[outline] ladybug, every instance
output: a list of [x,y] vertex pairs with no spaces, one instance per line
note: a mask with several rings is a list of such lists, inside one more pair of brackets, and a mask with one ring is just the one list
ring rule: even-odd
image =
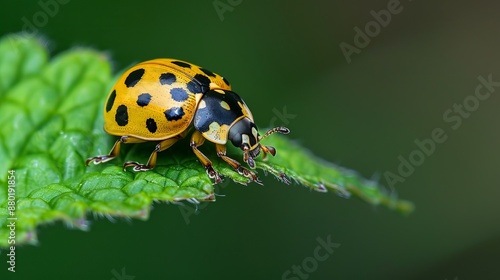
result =
[[226,145],[229,141],[243,151],[243,160],[251,169],[255,168],[254,160],[262,150],[264,159],[268,153],[275,157],[276,151],[274,147],[261,145],[260,140],[275,132],[286,134],[290,131],[285,127],[276,127],[271,129],[261,137],[249,109],[240,96],[231,90],[230,83],[223,77],[206,69],[184,61],[173,59],[154,59],[137,64],[126,71],[116,82],[108,96],[104,108],[104,129],[108,134],[120,137],[115,143],[109,154],[92,157],[86,160],[86,165],[107,162],[119,155],[121,143],[136,143],[158,141],[146,164],[130,161],[123,163],[124,170],[128,167],[132,167],[134,171],[146,171],[155,167],[158,153],[167,149],[180,139],[185,137],[194,126],[190,142],[191,148],[206,170],[209,177],[217,183],[221,181],[220,174],[213,169],[211,161],[198,149],[206,140],[215,143],[217,155],[230,165],[240,174],[254,181],[259,182],[255,173],[244,167],[237,161],[226,155]]

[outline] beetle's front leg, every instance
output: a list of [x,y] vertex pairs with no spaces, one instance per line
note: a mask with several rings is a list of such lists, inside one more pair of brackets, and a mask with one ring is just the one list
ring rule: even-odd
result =
[[244,167],[237,161],[231,158],[226,155],[226,145],[216,144],[216,147],[217,155],[234,168],[238,173],[255,182],[261,184],[261,182],[255,173],[248,169]]
[[210,178],[214,179],[215,183],[216,184],[221,182],[222,180],[219,173],[213,169],[213,167],[211,161],[197,148],[200,146],[204,143],[205,139],[202,134],[198,131],[195,131],[192,135],[190,143],[191,148],[192,147],[193,151],[205,168],[207,173]]

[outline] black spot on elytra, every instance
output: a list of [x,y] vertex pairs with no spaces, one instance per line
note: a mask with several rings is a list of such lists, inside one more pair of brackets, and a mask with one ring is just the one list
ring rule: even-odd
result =
[[157,125],[154,119],[150,118],[149,117],[146,121],[146,126],[148,130],[152,133],[155,133],[157,129]]
[[196,74],[194,77],[191,81],[187,83],[187,87],[190,92],[195,93],[203,93],[207,92],[210,88],[210,80],[207,76],[200,74]]
[[193,80],[189,82],[188,81],[187,85],[186,85],[189,91],[196,94],[197,93],[202,93],[200,85],[195,81]]
[[116,111],[115,118],[116,123],[120,126],[124,126],[128,124],[128,111],[127,106],[123,105],[120,105],[117,109]]
[[222,79],[227,86],[230,86],[230,83],[226,78],[222,77]]
[[111,110],[115,100],[116,96],[116,90],[113,90],[108,99],[106,106],[106,112],[109,112]]
[[191,65],[187,63],[180,61],[172,61],[172,63],[178,66],[185,68],[191,68]]
[[163,85],[168,84],[166,85],[170,85],[176,81],[176,76],[174,74],[170,73],[164,73],[160,75],[160,83]]
[[195,79],[203,85],[207,86],[208,88],[210,84],[210,79],[206,76],[201,74],[197,74],[194,76],[194,80]]
[[216,77],[216,75],[212,72],[206,69],[202,68],[199,69],[208,76],[212,77]]
[[170,93],[172,97],[172,99],[178,102],[181,102],[187,100],[189,96],[187,92],[184,89],[180,88],[172,88],[170,91]]
[[164,112],[165,116],[168,121],[180,120],[184,115],[185,114],[182,107],[172,107]]
[[148,105],[151,100],[152,96],[148,93],[142,93],[142,94],[138,96],[137,103],[139,106],[143,107]]
[[145,71],[145,70],[141,68],[136,70],[135,70],[130,73],[125,80],[125,85],[130,88],[130,87],[134,87],[141,79]]

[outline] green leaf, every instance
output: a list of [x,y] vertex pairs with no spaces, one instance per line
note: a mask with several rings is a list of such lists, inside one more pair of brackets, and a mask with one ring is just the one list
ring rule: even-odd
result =
[[[146,161],[154,143],[124,145],[121,155],[111,162],[95,166],[85,167],[85,159],[93,155],[106,154],[116,139],[103,131],[102,107],[108,91],[116,78],[112,76],[110,62],[102,53],[89,49],[74,49],[60,54],[50,60],[43,42],[34,38],[14,35],[0,39],[0,122],[3,126],[0,132],[0,238],[0,247],[8,245],[9,229],[6,224],[16,221],[16,244],[37,242],[36,228],[39,224],[60,220],[71,226],[81,229],[87,229],[86,214],[92,212],[99,215],[122,216],[147,219],[152,201],[215,201],[213,184],[191,150],[186,140],[179,141],[174,148],[161,152],[156,169],[146,172],[123,172],[122,163],[126,160]],[[352,171],[341,168],[314,157],[303,148],[290,141],[288,137],[274,135],[266,140],[266,145],[275,146],[280,155],[267,161],[257,160],[257,168],[273,175],[283,182],[294,182],[320,192],[331,190],[344,196],[354,195],[374,205],[380,204],[404,212],[411,212],[412,204],[390,195],[374,182],[365,180]],[[210,156],[215,168],[228,179],[243,184],[250,183],[216,156],[212,145],[206,145],[201,148]],[[235,158],[241,158],[241,151],[230,149]],[[14,177],[8,178],[10,172],[14,172]]]

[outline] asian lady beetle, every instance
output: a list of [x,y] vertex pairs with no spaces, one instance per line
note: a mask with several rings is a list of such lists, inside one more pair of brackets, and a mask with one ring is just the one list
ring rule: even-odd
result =
[[104,107],[104,128],[107,133],[120,137],[115,143],[109,154],[92,157],[86,160],[87,166],[91,161],[95,164],[109,161],[119,155],[121,143],[136,143],[152,141],[159,141],[146,164],[129,161],[124,163],[124,169],[132,166],[134,171],[146,171],[155,167],[158,153],[170,147],[177,141],[187,135],[192,126],[196,128],[189,143],[194,153],[204,166],[209,177],[217,183],[221,181],[219,173],[214,170],[211,162],[198,148],[207,140],[216,144],[217,155],[234,168],[237,172],[254,181],[258,181],[256,174],[242,166],[239,162],[226,155],[226,146],[227,140],[244,151],[243,159],[252,169],[256,167],[254,160],[262,149],[264,159],[269,152],[273,156],[277,153],[274,147],[261,145],[260,140],[275,132],[286,134],[290,132],[287,127],[278,127],[271,129],[263,136],[259,135],[250,110],[242,99],[232,91],[229,82],[219,75],[208,70],[184,61],[172,59],[155,59],[137,64],[125,72],[118,80],[110,92]]

